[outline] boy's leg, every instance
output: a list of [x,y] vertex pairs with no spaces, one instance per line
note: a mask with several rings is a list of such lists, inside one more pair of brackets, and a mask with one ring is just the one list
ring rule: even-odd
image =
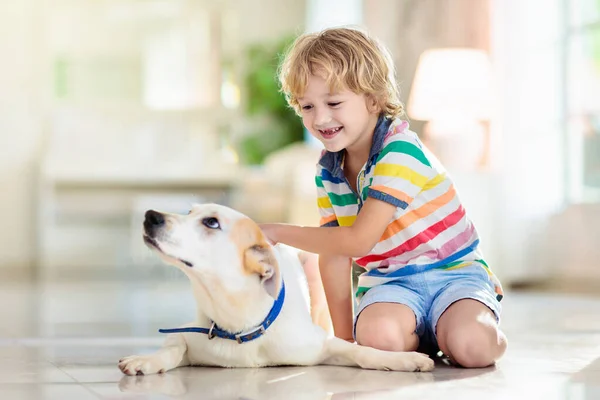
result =
[[488,307],[476,300],[470,299],[463,299],[452,304],[441,316],[437,325],[437,338],[440,349],[453,361],[461,366],[468,368],[477,368],[490,366],[496,362],[505,352],[507,345],[506,337],[498,328],[495,316]]
[[454,271],[440,271],[437,282],[444,285],[433,302],[429,317],[432,329],[435,334],[440,350],[455,363],[468,368],[477,368],[490,366],[504,354],[507,346],[506,336],[498,328],[498,324],[501,307],[495,296],[494,288],[485,271],[480,267],[475,265]]
[[407,306],[403,304],[393,303],[375,303],[366,307],[360,314],[356,324],[356,339],[358,344],[375,348],[380,350],[393,351],[413,351],[417,350],[419,343],[419,338],[416,332],[417,323],[415,313]]
[[387,351],[414,351],[418,349],[420,336],[424,331],[425,305],[424,296],[409,288],[420,287],[420,277],[416,277],[408,277],[400,281],[374,287],[368,290],[363,296],[359,303],[355,325],[355,337],[359,344]]

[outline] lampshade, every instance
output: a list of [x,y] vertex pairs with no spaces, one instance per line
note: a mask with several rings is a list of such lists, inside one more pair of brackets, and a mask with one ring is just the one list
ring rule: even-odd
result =
[[477,120],[488,120],[491,112],[490,100],[491,95],[490,90],[491,68],[487,54],[481,50],[464,48],[445,48],[428,50],[421,55],[418,64],[408,103],[407,111],[409,116],[414,119],[427,121],[431,120],[465,118]]

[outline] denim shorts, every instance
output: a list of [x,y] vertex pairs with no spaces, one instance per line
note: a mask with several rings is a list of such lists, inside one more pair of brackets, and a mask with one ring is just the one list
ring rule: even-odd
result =
[[366,307],[375,303],[396,303],[408,306],[414,313],[416,317],[416,334],[420,337],[420,351],[436,354],[439,350],[435,333],[438,320],[447,308],[455,302],[462,299],[474,299],[486,305],[495,315],[497,322],[500,323],[501,306],[496,297],[494,285],[485,269],[478,262],[473,262],[471,265],[454,270],[434,269],[403,277],[391,282],[371,288],[362,296],[356,309],[354,324],[354,332],[356,328],[356,322],[360,314]]

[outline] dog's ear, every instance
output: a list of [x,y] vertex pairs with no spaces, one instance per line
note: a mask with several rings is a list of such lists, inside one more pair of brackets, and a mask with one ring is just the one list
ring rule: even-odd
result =
[[257,244],[248,248],[244,253],[244,268],[247,273],[254,273],[260,275],[261,283],[268,294],[275,299],[276,299],[279,293],[281,285],[281,278],[278,264],[272,249],[269,245],[261,244]]
[[249,275],[257,274],[260,278],[263,286],[269,295],[277,299],[281,284],[281,276],[278,263],[271,245],[269,245],[265,236],[257,224],[247,217],[238,221],[232,231],[231,238],[239,250],[241,257],[243,272]]

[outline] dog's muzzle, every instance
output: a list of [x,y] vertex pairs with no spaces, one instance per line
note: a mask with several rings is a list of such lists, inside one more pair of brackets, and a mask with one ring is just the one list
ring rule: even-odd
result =
[[145,214],[145,219],[143,224],[145,232],[148,236],[153,237],[155,236],[157,230],[161,229],[165,224],[165,219],[162,213],[152,210],[148,210]]

